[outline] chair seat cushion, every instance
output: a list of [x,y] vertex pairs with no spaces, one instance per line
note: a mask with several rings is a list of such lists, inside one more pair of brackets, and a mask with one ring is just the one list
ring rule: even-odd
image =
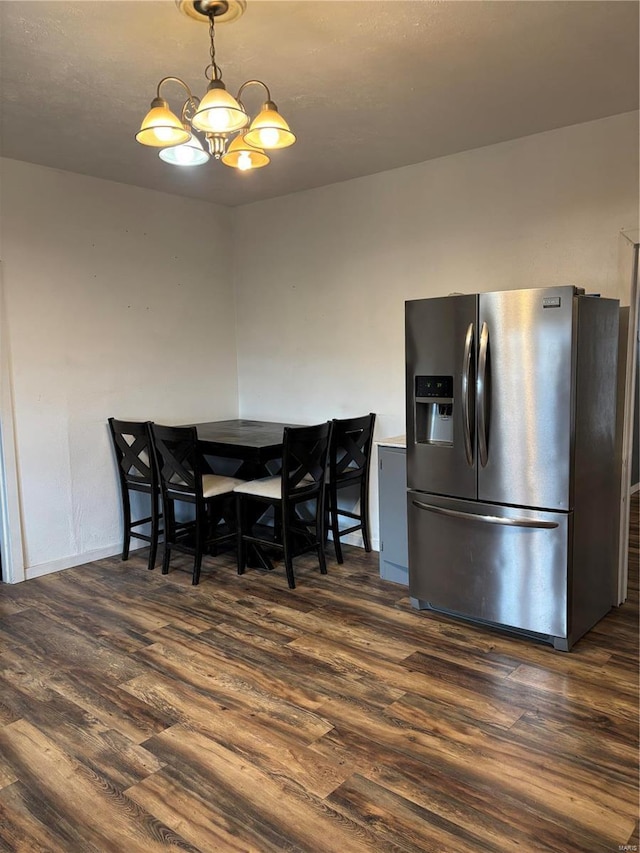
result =
[[[273,500],[282,500],[282,480],[281,476],[271,476],[242,483],[233,490],[237,493],[246,494]],[[303,488],[315,482],[313,478],[307,475],[301,481],[296,488]]]
[[282,495],[282,478],[278,475],[269,477],[243,482],[234,488],[235,493],[247,494],[270,499],[281,499]]
[[207,474],[202,476],[203,496],[205,499],[214,497],[223,494],[232,492],[234,488],[246,481],[236,478],[218,475]]

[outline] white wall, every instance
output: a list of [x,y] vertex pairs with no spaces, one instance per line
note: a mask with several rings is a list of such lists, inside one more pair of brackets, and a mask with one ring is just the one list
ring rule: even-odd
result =
[[27,577],[119,551],[121,524],[116,474],[106,423],[108,416],[172,423],[212,420],[237,416],[237,366],[229,216],[222,207],[9,160],[2,160],[2,247],[5,299],[10,338],[18,476]]
[[[237,209],[235,213],[235,252],[240,415],[307,423],[377,411],[377,438],[404,433],[404,300],[445,294],[573,283],[608,296],[625,298],[628,282],[618,281],[619,230],[638,227],[638,113],[632,113],[570,127]],[[373,511],[374,537],[377,541],[377,500],[374,468]]]
[[[116,475],[105,423],[108,416],[179,423],[238,416],[307,423],[377,411],[377,438],[404,432],[404,300],[432,295],[571,282],[624,300],[628,283],[619,281],[619,230],[638,228],[638,114],[633,113],[530,137],[230,211],[213,205],[2,159],[1,248],[4,285],[3,349],[9,344],[20,508],[27,577],[118,552],[121,528]],[[374,538],[377,542],[377,478],[372,479]],[[227,240],[234,236],[233,258]]]

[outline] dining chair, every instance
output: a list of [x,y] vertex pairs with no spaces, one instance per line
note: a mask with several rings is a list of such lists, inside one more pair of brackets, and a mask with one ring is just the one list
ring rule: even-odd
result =
[[[196,586],[199,582],[203,555],[222,542],[235,540],[236,534],[233,488],[243,482],[239,478],[206,473],[204,459],[199,446],[196,427],[172,427],[151,423],[150,427],[154,452],[158,471],[163,504],[165,535],[165,548],[162,569],[163,574],[168,574],[172,550],[193,555],[192,584]],[[193,504],[195,517],[177,521],[176,516],[176,503]]]
[[[282,552],[289,589],[295,588],[293,558],[310,551],[317,551],[321,575],[327,573],[324,549],[325,537],[324,488],[331,424],[327,422],[318,425],[303,427],[285,427],[283,433],[282,474],[246,482],[236,486],[238,533],[237,558],[238,574],[243,574],[247,565],[248,551],[251,546],[263,565],[269,560],[263,556],[265,548],[276,548]],[[274,527],[260,536],[256,519],[270,508],[274,510]]]
[[[343,564],[343,556],[340,538],[361,529],[365,552],[371,552],[371,546],[369,516],[369,474],[371,453],[376,414],[371,413],[365,416],[347,419],[333,419],[332,426],[326,493],[327,499],[326,503],[334,545],[337,562]],[[359,489],[359,508],[347,509],[339,505],[339,493],[344,489]],[[339,523],[341,518],[356,520],[355,524],[341,529]]]
[[[148,422],[123,421],[110,417],[108,421],[119,477],[124,530],[123,534],[122,561],[128,560],[131,540],[132,537],[148,542],[150,546],[148,561],[148,569],[154,569],[159,538],[163,532],[159,527],[162,516],[159,509],[160,497],[158,475],[152,448]],[[130,492],[141,492],[150,496],[150,516],[132,521]],[[141,532],[136,528],[147,524],[151,525],[149,534]]]

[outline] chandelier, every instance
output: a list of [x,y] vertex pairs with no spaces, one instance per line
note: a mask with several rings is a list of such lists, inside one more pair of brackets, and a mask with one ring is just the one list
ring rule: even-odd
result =
[[[182,79],[172,76],[164,77],[158,84],[156,94],[135,138],[141,144],[160,149],[159,156],[164,162],[181,166],[205,164],[212,156],[227,166],[245,171],[266,166],[271,161],[267,151],[290,146],[297,140],[272,100],[268,86],[260,80],[251,79],[241,85],[235,98],[227,91],[215,54],[215,22],[234,21],[243,14],[247,0],[176,0],[179,9],[196,20],[208,21],[210,41],[210,62],[205,69],[205,78],[209,81],[206,93],[202,99],[197,98]],[[170,110],[168,103],[161,95],[161,89],[168,83],[178,83],[188,93],[179,116]],[[255,117],[251,118],[240,98],[249,86],[260,86],[266,91],[266,99]],[[205,145],[197,134],[202,134]]]

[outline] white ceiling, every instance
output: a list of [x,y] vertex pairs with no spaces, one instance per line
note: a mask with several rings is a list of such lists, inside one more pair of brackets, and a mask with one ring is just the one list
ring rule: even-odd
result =
[[[134,136],[163,75],[180,76],[202,97],[209,54],[208,27],[179,13],[173,0],[84,0],[80,2],[5,0],[0,1],[0,72],[2,83],[1,151],[7,157],[227,205],[241,204],[367,175],[449,154],[638,108],[638,2],[527,1],[455,0],[248,0],[246,14],[235,23],[216,26],[216,57],[229,90],[235,94],[242,81],[258,77],[269,85],[272,96],[299,139],[294,147],[275,152],[270,167],[244,174],[215,162],[184,170],[161,162],[155,151],[135,143]],[[260,105],[261,91],[253,86],[243,99],[250,112]],[[165,92],[174,111],[180,112],[181,89],[169,86]]]

